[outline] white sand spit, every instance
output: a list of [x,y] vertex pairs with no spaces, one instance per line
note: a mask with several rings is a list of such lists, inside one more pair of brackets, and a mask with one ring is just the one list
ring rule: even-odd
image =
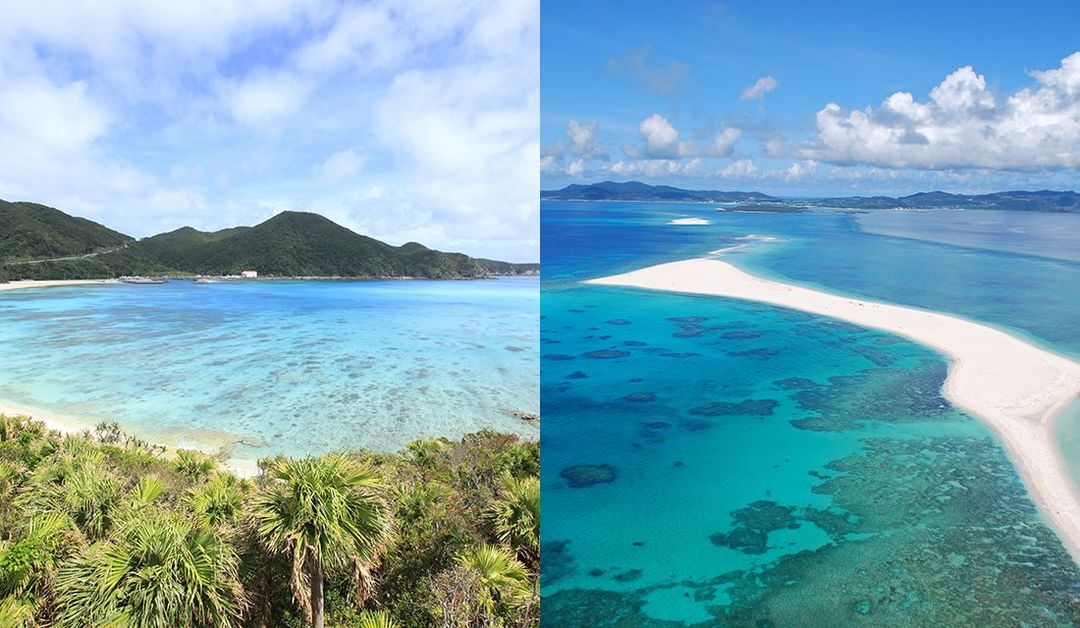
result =
[[623,274],[591,280],[586,283],[726,297],[756,301],[835,318],[900,335],[945,354],[951,362],[942,394],[955,406],[982,420],[999,436],[1032,496],[1074,558],[1080,563],[1080,500],[1052,434],[1053,419],[1080,394],[1080,363],[1051,352],[995,328],[953,316],[930,311],[850,298],[756,277],[718,259],[696,259],[663,264]]

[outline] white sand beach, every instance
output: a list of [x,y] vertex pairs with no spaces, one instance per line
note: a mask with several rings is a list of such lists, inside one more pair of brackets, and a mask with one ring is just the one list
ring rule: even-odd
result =
[[706,219],[694,217],[689,217],[685,218],[673,219],[667,224],[674,225],[709,225],[710,221]]
[[831,317],[900,335],[943,353],[949,358],[950,366],[942,394],[955,406],[982,420],[997,433],[1035,501],[1075,559],[1080,563],[1080,499],[1053,437],[1053,419],[1080,395],[1080,363],[1036,346],[993,327],[941,313],[845,297],[797,286],[758,278],[720,260],[704,258],[668,263],[585,283],[745,299]]
[[0,291],[28,288],[37,288],[58,287],[84,285],[98,285],[120,283],[115,279],[91,279],[89,280],[24,280],[14,281],[7,283],[0,283]]

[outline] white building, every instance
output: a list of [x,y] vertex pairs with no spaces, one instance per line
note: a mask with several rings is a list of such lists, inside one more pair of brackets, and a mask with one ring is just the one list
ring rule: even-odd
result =
[[256,279],[258,275],[256,270],[252,269],[248,269],[241,272],[241,277],[245,279]]

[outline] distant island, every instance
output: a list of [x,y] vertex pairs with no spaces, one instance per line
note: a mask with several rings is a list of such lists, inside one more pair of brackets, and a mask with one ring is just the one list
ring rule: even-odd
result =
[[625,182],[606,181],[587,185],[571,184],[559,190],[541,191],[541,200],[647,201],[739,203],[743,207],[765,211],[788,211],[799,208],[882,209],[937,209],[952,208],[1050,212],[1080,212],[1080,195],[1072,191],[1007,191],[976,195],[954,194],[940,191],[922,192],[900,197],[880,196],[863,196],[816,198],[780,198],[757,192],[694,190],[687,190],[671,186],[651,185],[635,181]]
[[560,190],[548,191],[541,191],[541,200],[601,200],[624,201],[668,201],[707,202],[757,201],[771,201],[778,202],[782,199],[757,192],[687,190],[669,186],[657,186],[634,181],[624,182],[607,181],[588,185],[572,184]]
[[312,213],[285,211],[253,227],[242,226],[208,233],[187,227],[139,240],[95,222],[37,203],[0,201],[0,279],[79,279],[112,278],[127,275],[237,275],[247,269],[256,269],[261,277],[421,278],[426,279],[450,279],[539,274],[539,264],[502,262],[434,250],[413,241],[397,247],[354,232],[320,215]]

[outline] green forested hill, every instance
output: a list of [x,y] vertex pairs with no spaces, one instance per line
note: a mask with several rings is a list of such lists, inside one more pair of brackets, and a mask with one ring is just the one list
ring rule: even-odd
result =
[[0,261],[38,259],[89,254],[98,250],[117,247],[133,241],[133,238],[86,219],[74,217],[56,209],[35,203],[23,202],[11,202],[0,200]]
[[[286,211],[254,227],[237,227],[214,232],[204,232],[186,227],[135,242],[126,236],[110,231],[129,245],[87,257],[34,263],[9,263],[4,271],[9,278],[64,279],[171,273],[217,275],[236,274],[247,268],[255,269],[263,276],[418,277],[423,278],[470,278],[490,275],[529,274],[539,272],[539,264],[517,264],[472,258],[463,254],[436,251],[414,242],[398,247],[355,233],[318,214]],[[37,253],[27,253],[17,259],[58,257],[54,254],[42,254],[40,247]],[[0,244],[0,258],[16,259]],[[0,217],[0,233],[5,232],[7,223]],[[106,248],[99,245],[83,253]],[[64,217],[58,210],[48,210]]]

